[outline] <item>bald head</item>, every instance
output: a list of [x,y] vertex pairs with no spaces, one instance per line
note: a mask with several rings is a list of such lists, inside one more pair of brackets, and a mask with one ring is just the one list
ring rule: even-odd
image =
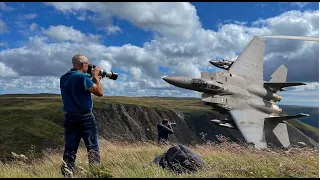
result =
[[77,54],[73,56],[72,59],[72,63],[73,67],[76,67],[80,65],[84,62],[88,62],[88,58],[86,57],[82,54]]
[[72,62],[73,68],[74,68],[82,72],[87,72],[89,64],[89,61],[87,57],[82,54],[77,54],[72,57]]

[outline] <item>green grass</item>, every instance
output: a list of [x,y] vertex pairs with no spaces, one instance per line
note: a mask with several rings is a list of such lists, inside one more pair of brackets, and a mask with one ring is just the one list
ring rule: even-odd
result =
[[319,130],[316,128],[310,125],[304,123],[300,121],[296,121],[296,123],[298,123],[301,127],[302,125],[301,129],[309,129],[307,130],[311,131],[316,134],[319,135]]
[[[189,148],[201,156],[208,165],[204,168],[195,173],[185,174],[179,175],[163,169],[155,164],[147,165],[152,161],[154,157],[165,152],[171,146],[161,146],[151,143],[139,143],[135,144],[115,143],[100,140],[101,160],[102,164],[100,178],[108,175],[119,178],[196,178],[204,177],[207,178],[214,177],[231,178],[241,178],[245,177],[258,178],[262,177],[271,178],[281,177],[286,178],[292,177],[296,178],[307,177],[315,178],[319,177],[319,173],[318,169],[319,165],[318,158],[318,149],[291,149],[288,151],[273,149],[258,150],[253,148],[225,142],[219,145],[215,144],[197,145]],[[20,161],[15,161],[8,164],[0,165],[0,177],[3,178],[36,178],[41,177],[56,178],[63,177],[60,173],[60,166],[62,162],[62,152],[50,151],[45,153],[45,157],[34,161],[25,163]],[[76,162],[77,170],[74,177],[86,178],[87,177],[97,177],[90,173],[88,169],[87,155],[85,150],[82,145],[78,152]]]
[[23,110],[7,110],[1,111],[0,122],[1,123],[0,130],[1,135],[0,144],[0,149],[1,157],[4,158],[8,157],[12,151],[14,152],[21,153],[28,149],[33,145],[35,146],[35,151],[39,153],[43,149],[47,147],[61,147],[63,144],[63,128],[55,123],[46,118],[39,113],[34,113],[37,111]]

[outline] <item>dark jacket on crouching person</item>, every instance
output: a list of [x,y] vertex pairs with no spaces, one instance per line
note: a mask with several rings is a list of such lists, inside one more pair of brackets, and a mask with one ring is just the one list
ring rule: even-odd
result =
[[167,119],[164,119],[162,123],[161,124],[157,124],[157,128],[158,136],[157,141],[158,139],[158,143],[164,142],[164,143],[169,141],[169,134],[173,134],[174,133],[173,129],[171,125]]

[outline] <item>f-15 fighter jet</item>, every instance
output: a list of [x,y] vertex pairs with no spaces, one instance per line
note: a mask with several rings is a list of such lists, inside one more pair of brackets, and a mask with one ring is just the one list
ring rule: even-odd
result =
[[[285,87],[307,85],[301,82],[286,82],[287,73],[287,69],[283,64],[271,75],[272,79],[268,82],[263,81],[263,64],[265,45],[259,36],[254,36],[247,46],[234,62],[225,60],[224,62],[210,61],[210,63],[228,71],[224,72],[211,73],[201,72],[201,78],[193,78],[178,76],[169,76],[163,77],[163,80],[175,86],[191,90],[202,92],[202,101],[207,105],[209,105],[223,114],[228,114],[230,118],[222,119],[215,119],[210,121],[224,127],[236,129],[240,131],[247,143],[253,143],[255,147],[259,149],[267,147],[266,136],[267,133],[273,133],[282,145],[284,147],[289,147],[290,143],[289,138],[286,121],[291,119],[310,115],[301,113],[293,116],[278,116],[283,110],[275,103],[283,99],[276,91],[284,91]],[[304,40],[318,41],[317,37],[312,37]],[[291,37],[287,39],[302,39],[299,37]],[[280,36],[277,38],[284,38],[284,36]],[[274,36],[268,36],[269,38]]]

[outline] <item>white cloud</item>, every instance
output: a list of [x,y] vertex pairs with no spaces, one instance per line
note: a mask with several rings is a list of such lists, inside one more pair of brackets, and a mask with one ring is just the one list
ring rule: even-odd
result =
[[78,2],[77,3],[71,2],[62,2],[64,3],[58,2],[45,2],[44,4],[48,5],[52,5],[53,6],[57,9],[63,11],[72,11],[72,9],[89,9],[85,7],[91,5],[94,5],[90,7],[93,7],[97,5],[94,3]]
[[11,68],[7,67],[4,63],[0,62],[0,78],[6,77],[4,78],[11,77],[17,77],[17,73]]
[[[77,19],[81,21],[85,21],[87,18],[87,12],[83,11],[82,10],[79,14],[81,15],[77,16]],[[75,14],[75,15],[79,15],[77,14],[79,13]]]
[[70,41],[86,43],[93,42],[98,42],[100,38],[100,36],[98,35],[91,35],[93,34],[86,35],[77,30],[72,27],[68,27],[63,25],[59,25],[57,26],[51,26],[47,29],[43,29],[42,32],[47,35],[59,41]]
[[293,6],[297,6],[297,7],[301,8],[305,6],[311,2],[291,2],[290,4]]
[[163,36],[168,38],[181,39],[189,38],[192,36],[193,30],[201,27],[198,16],[196,16],[196,9],[190,3],[182,2],[169,2],[165,3],[161,2],[128,2],[122,3],[108,2],[94,3],[76,2],[72,3],[70,2],[66,3],[56,2],[45,3],[53,6],[57,9],[64,12],[70,12],[84,10],[90,10],[99,13],[100,17],[91,17],[91,19],[98,23],[103,24],[107,27],[112,23],[111,19],[112,15],[118,16],[119,18],[127,20],[133,24],[141,28],[146,30],[150,30],[159,32]]
[[[107,78],[103,79],[103,84],[106,94],[135,96],[144,95],[200,97],[200,93],[175,87],[163,81],[160,76],[167,75],[174,75],[194,77],[200,77],[200,69],[214,68],[208,61],[219,57],[231,60],[235,60],[240,52],[244,49],[254,35],[295,35],[318,36],[318,11],[290,11],[273,18],[257,20],[252,26],[243,22],[230,22],[221,25],[217,31],[202,29],[194,7],[188,3],[129,3],[121,9],[122,3],[50,3],[56,8],[62,11],[71,13],[75,11],[80,12],[91,11],[96,15],[88,17],[87,13],[85,17],[98,23],[98,20],[105,22],[105,28],[112,24],[110,18],[114,15],[130,22],[138,27],[160,33],[160,36],[156,36],[152,41],[147,42],[141,47],[128,44],[121,46],[105,46],[96,41],[89,43],[84,43],[90,36],[70,27],[62,26],[53,26],[43,30],[44,34],[62,42],[49,43],[45,37],[32,37],[27,45],[19,48],[0,51],[0,62],[11,68],[21,76],[60,76],[71,68],[71,57],[77,53],[84,53],[89,59],[90,63],[97,65],[106,70],[120,69],[127,74],[119,73],[119,79],[114,81]],[[318,60],[319,48],[318,43],[286,40],[265,40],[266,47],[265,58],[265,76],[267,77],[283,63],[288,67],[288,80],[305,82],[318,81]],[[159,66],[170,69],[168,73],[164,73],[158,70]]]
[[[24,76],[51,76],[49,75],[59,76],[63,73],[71,68],[71,58],[76,54],[80,52],[88,56],[91,62],[91,63],[98,64],[100,60],[107,56],[102,55],[107,48],[105,46],[92,43],[82,44],[66,42],[47,44],[48,39],[44,37],[37,37],[29,37],[29,44],[23,47],[14,49],[8,49],[0,51],[0,62],[4,63],[9,67],[13,68],[19,75]],[[51,68],[56,67],[58,68]]]
[[[196,76],[200,75],[200,68],[211,66],[208,62],[211,58],[220,57],[232,60],[236,58],[236,52],[240,53],[254,35],[267,35],[274,32],[275,27],[279,27],[280,25],[287,26],[280,18],[288,19],[287,16],[295,16],[297,21],[307,18],[305,17],[314,18],[315,12],[305,12],[303,16],[300,12],[293,11],[282,15],[276,18],[265,19],[258,22],[264,24],[262,28],[252,27],[246,27],[236,24],[228,24],[224,25],[216,32],[209,30],[198,29],[194,34],[192,41],[184,42],[178,42],[164,38],[158,38],[150,42],[145,43],[143,48],[137,47],[130,45],[125,45],[121,47],[106,47],[102,46],[107,52],[100,52],[108,55],[108,61],[115,63],[119,67],[125,67],[129,65],[134,66],[138,63],[141,68],[145,70],[147,74],[153,77],[159,77],[158,66],[166,67],[170,68],[170,71],[177,75]],[[284,52],[288,52],[286,56],[295,58],[305,57],[310,49],[316,50],[317,44],[310,47],[310,43],[306,45],[306,48],[302,48],[296,43],[288,42],[285,44],[271,44],[271,48],[276,51],[282,48]],[[84,36],[81,32],[69,27],[62,26],[61,30],[65,33],[52,34],[56,39],[63,40],[72,39],[70,40],[79,41],[79,37]],[[272,62],[272,59],[279,60],[279,56],[274,52],[266,55],[266,62]],[[311,21],[307,21],[302,27],[311,27],[317,24],[306,24]],[[56,29],[52,28],[52,32],[59,33]],[[290,51],[283,49],[283,47],[291,48]],[[271,70],[266,73],[271,76]],[[310,61],[315,61],[311,56]],[[270,40],[267,44],[267,50],[269,45]],[[281,50],[278,54],[283,55]],[[289,24],[293,22],[285,21]],[[314,27],[310,33],[314,32]],[[295,53],[288,54],[291,51]],[[288,68],[290,73],[292,69]],[[299,56],[295,56],[297,52]]]
[[109,35],[117,34],[117,32],[122,32],[121,28],[120,28],[117,26],[109,25],[106,29],[108,35]]
[[11,78],[0,79],[0,88],[3,92],[4,94],[19,93],[60,93],[60,79],[57,77],[49,77],[51,76],[45,77],[24,76],[16,78],[13,79]]
[[18,16],[17,17],[18,20],[30,20],[34,19],[38,17],[38,15],[34,13],[29,13],[31,14],[22,14]]
[[7,47],[9,45],[5,42],[0,42],[0,46]]
[[288,35],[298,35],[302,36],[304,35],[313,36],[317,36],[318,34],[317,30],[319,26],[318,22],[319,16],[319,11],[306,11],[302,12],[298,11],[288,11],[278,16],[271,18],[265,19],[261,19],[254,22],[255,25],[259,25],[263,27],[267,27],[269,30],[268,34],[277,35],[283,34]]
[[130,67],[130,68],[129,72],[130,70],[132,80],[137,81],[141,80],[140,77],[141,79],[142,73],[142,72],[140,68],[134,67]]
[[36,30],[36,29],[38,26],[38,24],[34,23],[33,22],[30,26],[30,30],[32,31]]
[[292,91],[319,91],[319,82],[309,82],[311,83],[306,83],[306,85],[300,86],[292,87]]
[[11,11],[15,9],[10,7],[9,7],[4,3],[6,2],[0,2],[0,10],[5,11]]
[[111,63],[106,60],[101,60],[98,65],[102,70],[110,72],[108,71],[111,71],[112,67]]
[[[310,2],[278,2],[281,4],[279,5],[284,4],[289,5],[293,7],[297,7],[301,9],[302,8],[304,7],[308,4],[310,4]],[[281,6],[280,9],[282,9]]]
[[[283,63],[288,69],[288,81],[318,81],[319,65],[319,43],[315,42],[294,40],[272,39],[264,39],[266,46],[264,70],[265,74],[265,78],[267,78]],[[261,35],[282,35],[305,36],[319,36],[319,11],[306,11],[302,12],[298,11],[288,11],[276,17],[255,21],[255,23],[263,29],[267,30]],[[304,65],[301,66],[302,61]]]
[[[278,103],[277,103],[281,109],[281,105],[300,105],[311,106],[315,106],[315,107],[319,106],[319,91],[285,91],[283,92],[279,92],[279,94],[283,97],[281,101]],[[297,112],[297,114],[300,113],[304,113],[302,112]]]
[[[241,52],[254,35],[293,35],[318,36],[318,11],[290,11],[273,18],[261,19],[253,23],[254,27],[243,26],[247,22],[236,22],[222,25],[218,32],[202,29],[195,9],[191,4],[187,3],[126,3],[125,8],[120,8],[123,3],[100,3],[96,4],[88,3],[50,3],[56,8],[62,11],[90,10],[99,14],[99,19],[110,24],[110,18],[114,15],[126,20],[141,28],[148,29],[159,32],[162,38],[156,37],[153,41],[145,43],[144,50],[147,52],[156,53],[155,57],[163,59],[158,63],[164,67],[170,67],[171,72],[182,73],[179,75],[195,76],[199,75],[199,68],[208,66],[208,62],[211,58],[222,57],[227,59],[236,58],[236,54]],[[318,54],[318,44],[313,44],[309,42],[302,42],[282,40],[266,40],[266,56],[276,58],[266,59],[265,79],[272,74],[274,64],[278,66],[283,63],[289,68],[289,79],[307,80],[312,77],[311,82],[318,79],[315,74],[318,72],[317,66],[313,66],[311,62],[316,62]],[[293,67],[295,64],[299,64],[298,60],[308,55],[308,66],[299,70],[308,74],[299,79],[297,74],[294,74],[297,66]],[[295,57],[290,62],[286,62],[284,58],[278,57]],[[175,7],[175,9],[170,8],[166,10],[166,6]],[[309,53],[311,47],[314,53]],[[177,18],[172,16],[177,14]],[[143,13],[139,10],[144,9]],[[169,28],[168,26],[173,27],[178,28]],[[308,70],[312,67],[312,71]]]
[[7,31],[7,27],[6,23],[2,20],[0,18],[0,35],[6,33]]

